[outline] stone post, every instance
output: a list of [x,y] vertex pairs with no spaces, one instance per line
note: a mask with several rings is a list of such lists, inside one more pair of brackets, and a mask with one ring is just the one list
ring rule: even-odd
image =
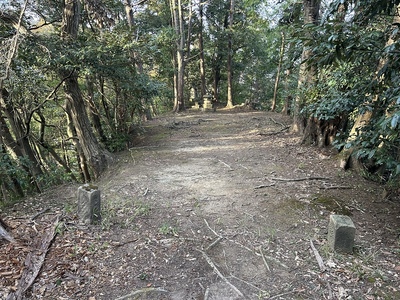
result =
[[355,234],[355,227],[350,217],[342,215],[331,215],[329,224],[328,229],[328,243],[332,250],[345,253],[352,253],[354,244]]
[[210,95],[204,95],[203,98],[203,111],[213,111],[212,98],[212,96]]
[[100,191],[97,186],[86,184],[84,185],[79,187],[78,190],[78,207],[77,212],[80,219],[83,223],[88,224],[98,224],[101,220],[101,208]]

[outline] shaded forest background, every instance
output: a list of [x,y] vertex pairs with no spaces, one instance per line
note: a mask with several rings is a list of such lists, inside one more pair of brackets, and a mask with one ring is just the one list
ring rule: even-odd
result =
[[27,0],[23,1],[0,1],[0,174],[1,202],[5,203],[60,183],[71,181],[89,182],[97,179],[113,160],[113,153],[133,146],[131,137],[142,134],[142,123],[158,115],[171,111],[178,113],[202,102],[205,97],[212,97],[215,108],[246,106],[252,109],[278,111],[293,116],[292,130],[303,136],[303,142],[318,147],[333,147],[340,154],[342,168],[355,167],[365,176],[388,185],[392,189],[398,188],[399,161],[400,91],[400,46],[399,41],[400,1],[378,0],[331,1],[309,0],[298,1],[222,0],[199,1],[195,0],[143,0],[134,3],[130,1]]

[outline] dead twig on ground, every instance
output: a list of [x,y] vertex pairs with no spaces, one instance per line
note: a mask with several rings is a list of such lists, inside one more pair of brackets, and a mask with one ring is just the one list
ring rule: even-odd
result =
[[271,183],[273,184],[265,185],[260,185],[255,187],[254,189],[259,189],[269,187],[275,186],[275,183]]
[[220,160],[218,160],[218,161],[226,166],[231,170],[233,170],[233,168],[231,166],[224,162]]
[[145,288],[138,290],[137,290],[133,292],[123,296],[116,299],[114,300],[122,300],[131,298],[140,294],[144,294],[146,293],[153,292],[168,293],[168,291],[159,287],[157,288],[151,287],[147,287],[149,288]]
[[283,127],[291,127],[289,126],[277,121],[271,117],[269,119],[275,124],[277,124]]
[[244,298],[244,296],[242,292],[235,286],[231,283],[229,281],[219,270],[216,265],[215,265],[211,259],[204,251],[197,249],[203,256],[204,258],[207,262],[212,268],[217,275],[239,296]]
[[209,250],[221,241],[223,238],[221,235],[220,237],[219,237],[204,250],[207,251]]
[[204,219],[204,221],[206,225],[210,230],[211,231],[218,237],[223,237],[220,235],[214,230],[210,227],[206,219]]
[[291,182],[303,181],[314,180],[330,180],[330,178],[325,177],[321,177],[315,176],[317,177],[312,177],[294,178],[282,178],[276,177],[277,178],[272,178],[270,179],[276,181]]
[[312,240],[310,238],[310,244],[315,256],[319,266],[320,269],[323,273],[326,269],[326,268],[324,264],[323,260],[318,251],[315,247]]
[[262,259],[264,263],[264,264],[269,272],[270,272],[270,269],[268,264],[265,258],[264,254],[262,250],[262,246],[260,246],[259,249]]
[[37,213],[33,216],[31,217],[31,221],[35,220],[35,219],[41,215],[46,213],[46,212],[50,211],[50,208],[45,208],[47,209],[44,209],[41,211]]
[[290,268],[287,265],[281,262],[277,259],[273,257],[263,254],[264,258],[276,263],[277,264],[287,269]]
[[352,187],[348,186],[321,186],[320,189],[326,189],[324,190],[335,189],[352,189]]
[[283,128],[278,131],[273,132],[263,133],[262,132],[258,133],[258,135],[265,136],[270,136],[279,134],[287,130],[289,130],[290,126],[287,126]]

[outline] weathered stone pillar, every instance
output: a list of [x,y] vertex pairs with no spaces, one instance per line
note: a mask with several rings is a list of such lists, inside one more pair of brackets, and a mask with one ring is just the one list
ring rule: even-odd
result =
[[342,215],[331,215],[329,224],[328,229],[328,242],[332,250],[345,253],[352,253],[354,244],[355,234],[355,227],[350,217]]
[[80,219],[83,223],[88,224],[98,224],[101,220],[101,208],[100,191],[97,186],[86,184],[84,185],[79,187],[78,190],[78,208],[77,212]]
[[203,111],[213,111],[212,98],[212,96],[210,95],[204,95],[203,98]]

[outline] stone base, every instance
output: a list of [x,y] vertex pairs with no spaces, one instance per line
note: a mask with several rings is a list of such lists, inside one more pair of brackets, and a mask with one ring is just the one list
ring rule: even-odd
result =
[[332,250],[345,253],[352,253],[354,244],[355,234],[355,227],[350,217],[341,215],[331,215],[329,224],[328,229],[328,243]]

